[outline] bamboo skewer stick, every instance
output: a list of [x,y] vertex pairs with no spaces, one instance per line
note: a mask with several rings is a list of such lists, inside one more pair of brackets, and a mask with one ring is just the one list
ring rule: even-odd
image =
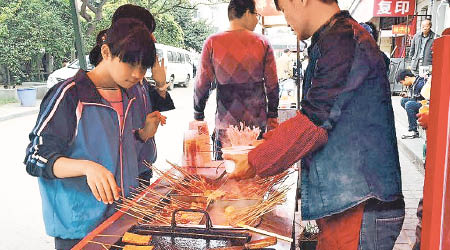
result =
[[112,244],[104,243],[93,241],[87,241],[90,243],[98,244],[103,246],[104,248],[107,244],[107,246],[120,248],[122,249],[125,247],[121,246],[120,246]]
[[281,240],[283,240],[289,242],[293,242],[293,239],[289,237],[283,236],[275,233],[260,229],[256,228],[243,224],[238,224],[238,226],[244,228],[262,235],[275,237]]
[[[167,220],[168,219],[161,216],[155,212],[145,211],[140,210],[142,209],[136,208],[132,208],[132,211],[138,214],[139,215],[134,215],[130,213],[126,212],[124,212],[131,216],[141,220],[147,223],[151,223],[153,221],[145,219],[143,218],[145,217],[150,217],[150,219],[157,220],[161,222],[166,222]],[[120,208],[120,205],[119,206]]]
[[98,234],[94,237],[122,237],[122,235],[112,235],[102,234]]

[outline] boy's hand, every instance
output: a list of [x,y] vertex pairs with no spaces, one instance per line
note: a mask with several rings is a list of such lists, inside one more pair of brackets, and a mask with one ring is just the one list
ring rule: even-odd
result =
[[152,77],[155,81],[156,82],[156,86],[159,90],[166,89],[167,89],[166,78],[166,71],[164,63],[164,57],[161,61],[161,64],[159,63],[158,56],[156,56],[154,66],[153,64],[152,71]]
[[120,188],[117,185],[113,174],[107,169],[101,165],[92,161],[84,161],[85,170],[85,174],[87,179],[87,183],[96,199],[106,204],[112,204],[114,201],[119,199],[119,192]]
[[235,179],[237,180],[241,180],[253,178],[256,174],[256,169],[248,163],[248,155],[246,154],[237,154],[235,155],[223,154],[223,158],[226,160],[230,160],[234,161],[235,165],[235,169],[234,170],[229,176],[229,178]]
[[406,96],[407,98],[407,93],[406,92],[402,92],[401,91],[400,96],[405,98]]
[[160,123],[165,126],[167,117],[161,115],[159,111],[156,111],[151,113],[146,116],[145,124],[144,128],[143,128],[139,130],[139,134],[142,140],[147,141],[147,140],[155,135],[157,131],[157,129]]

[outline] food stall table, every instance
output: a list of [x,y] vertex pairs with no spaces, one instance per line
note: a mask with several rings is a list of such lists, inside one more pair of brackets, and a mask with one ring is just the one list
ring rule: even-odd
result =
[[[291,188],[287,191],[286,200],[281,204],[276,206],[274,210],[262,216],[261,222],[256,228],[277,234],[279,235],[291,238],[293,234],[293,228],[295,217],[294,215],[296,203],[296,192],[298,177],[298,172],[294,171],[289,174],[283,183]],[[123,234],[129,230],[134,225],[139,224],[137,219],[129,215],[124,208],[111,216],[91,232],[72,249],[84,249],[89,250],[104,249],[119,240]],[[150,189],[164,195],[168,194],[170,191],[164,183],[166,181],[159,178],[149,186],[135,198],[136,202],[140,197],[154,195],[149,192]],[[277,244],[271,247],[272,249],[283,250],[291,249],[291,242],[282,240],[278,240]],[[268,237],[254,232],[249,231],[252,241]],[[105,244],[103,245],[92,242],[100,242]]]

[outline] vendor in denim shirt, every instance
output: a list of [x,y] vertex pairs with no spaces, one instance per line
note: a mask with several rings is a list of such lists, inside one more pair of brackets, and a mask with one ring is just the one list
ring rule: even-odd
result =
[[345,11],[340,11],[336,1],[328,0],[277,0],[276,5],[283,12],[288,24],[294,29],[301,40],[312,38],[308,53],[310,57],[303,84],[301,111],[297,116],[281,124],[277,128],[265,135],[265,141],[249,153],[247,160],[226,155],[223,158],[234,160],[237,166],[231,177],[239,179],[249,178],[256,174],[262,177],[279,173],[303,158],[301,169],[301,212],[303,220],[316,220],[321,231],[319,238],[317,249],[393,249],[402,226],[405,212],[401,184],[401,178],[393,111],[385,63],[379,49],[370,34],[362,27]]

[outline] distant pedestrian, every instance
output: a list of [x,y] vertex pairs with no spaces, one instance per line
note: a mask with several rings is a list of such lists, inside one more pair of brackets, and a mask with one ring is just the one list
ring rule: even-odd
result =
[[410,50],[409,54],[411,58],[411,69],[415,75],[418,75],[420,66],[425,66],[432,65],[432,47],[435,37],[436,39],[436,34],[431,30],[432,24],[431,20],[425,19],[421,25],[421,32],[416,33],[411,42]]
[[259,15],[256,11],[255,0],[231,0],[228,6],[228,15],[230,26],[229,30],[211,35],[205,42],[202,52],[200,65],[196,79],[194,91],[194,120],[204,120],[204,110],[209,96],[216,83],[217,89],[217,106],[214,136],[215,159],[221,159],[221,148],[228,143],[225,134],[226,129],[231,125],[238,125],[241,121],[247,126],[255,126],[260,128],[262,132],[275,128],[277,124],[279,97],[279,88],[274,55],[272,47],[267,39],[263,36],[253,32],[258,22]]

